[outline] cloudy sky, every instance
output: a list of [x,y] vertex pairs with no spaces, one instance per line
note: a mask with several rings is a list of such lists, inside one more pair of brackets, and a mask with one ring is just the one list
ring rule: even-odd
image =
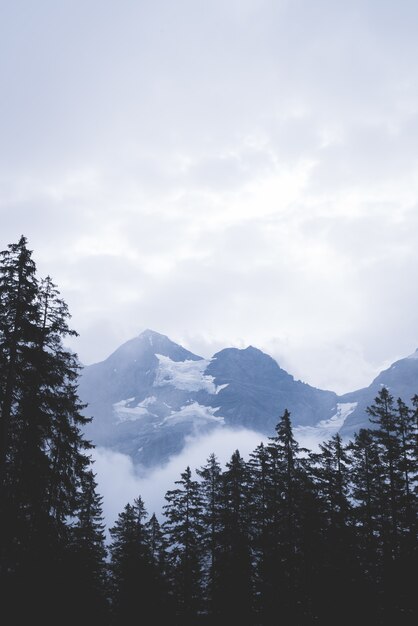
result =
[[26,234],[41,275],[51,274],[70,307],[80,337],[74,345],[84,363],[102,360],[122,342],[148,328],[160,331],[206,358],[222,347],[255,345],[271,353],[290,373],[314,385],[343,392],[368,384],[377,372],[392,361],[413,352],[418,345],[418,37],[418,4],[411,0],[121,0],[0,0],[0,249]]

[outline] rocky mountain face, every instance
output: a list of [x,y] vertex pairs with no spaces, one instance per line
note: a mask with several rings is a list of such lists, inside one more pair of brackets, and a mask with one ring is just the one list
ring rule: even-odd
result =
[[161,334],[148,330],[121,346],[103,362],[85,367],[80,382],[79,392],[81,400],[88,404],[86,414],[93,417],[92,423],[87,426],[87,435],[94,443],[129,455],[135,463],[147,467],[164,463],[172,456],[181,452],[188,438],[223,428],[247,428],[268,436],[273,434],[275,425],[286,408],[290,411],[296,436],[303,445],[311,446],[313,441],[320,442],[338,431],[347,438],[361,427],[369,425],[366,409],[373,401],[382,385],[386,385],[395,397],[401,396],[405,401],[418,392],[418,351],[412,356],[397,362],[377,377],[369,387],[338,397],[334,392],[317,389],[295,379],[278,365],[270,356],[251,346],[245,349],[225,348],[208,360],[188,351]]
[[108,447],[130,455],[136,463],[147,466],[163,463],[171,456],[180,452],[184,446],[187,437],[199,435],[224,426],[236,428],[245,427],[271,436],[278,419],[286,407],[290,411],[295,425],[312,425],[325,418],[331,418],[336,411],[337,397],[333,392],[320,390],[296,380],[281,368],[270,356],[251,346],[243,350],[228,348],[221,351],[208,360],[189,352],[163,335],[147,330],[118,349],[103,362],[85,367],[80,381],[79,392],[82,401],[88,404],[86,414],[95,418],[87,428],[87,435],[97,445]]
[[381,372],[372,382],[368,387],[344,395],[340,397],[339,401],[348,403],[352,402],[356,402],[356,407],[346,419],[340,430],[341,435],[345,437],[350,437],[362,427],[369,427],[370,425],[366,411],[367,407],[373,404],[375,398],[382,387],[386,387],[395,400],[400,397],[405,402],[409,404],[412,397],[418,393],[418,348],[413,354],[394,363],[387,369]]

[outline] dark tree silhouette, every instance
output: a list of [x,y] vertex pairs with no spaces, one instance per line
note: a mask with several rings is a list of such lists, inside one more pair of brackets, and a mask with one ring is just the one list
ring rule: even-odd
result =
[[68,327],[69,312],[51,279],[37,280],[36,267],[25,238],[21,237],[17,244],[11,244],[0,256],[0,491],[2,507],[0,541],[0,572],[6,610],[13,607],[17,621],[41,617],[44,624],[55,622],[57,607],[68,605],[68,558],[72,537],[72,526],[77,520],[79,501],[90,465],[88,453],[92,446],[83,436],[82,429],[88,421],[81,413],[83,406],[76,395],[79,367],[76,355],[63,348],[62,340],[76,333]]
[[76,355],[63,347],[63,339],[76,334],[69,326],[69,311],[50,277],[40,281],[25,237],[0,254],[0,581],[2,593],[1,617],[9,624],[101,623],[122,626],[133,623],[166,623],[175,626],[273,626],[277,624],[326,625],[349,621],[385,626],[415,624],[418,619],[416,576],[418,562],[417,519],[418,483],[418,394],[408,404],[382,388],[367,411],[373,427],[360,430],[346,446],[338,434],[322,444],[316,454],[299,447],[294,437],[289,412],[285,410],[267,444],[260,444],[246,463],[237,449],[223,471],[214,453],[197,472],[199,480],[194,480],[189,466],[166,494],[165,519],[161,527],[155,515],[148,520],[141,496],[125,507],[111,529],[110,563],[105,562],[106,553],[102,506],[89,454],[93,446],[82,435],[88,419],[76,392],[80,368]]
[[203,569],[206,611],[212,623],[216,623],[219,618],[221,589],[220,584],[218,562],[221,557],[221,539],[222,521],[221,514],[222,492],[222,469],[215,455],[211,453],[205,465],[196,471],[201,480],[200,487],[202,507],[202,547],[204,552]]
[[139,495],[132,505],[127,504],[110,530],[112,541],[109,548],[111,557],[112,589],[113,623],[122,625],[130,623],[138,608],[138,604],[140,601],[144,609],[149,597],[148,591],[152,584],[153,573],[152,566],[152,555],[148,530],[144,522],[147,515],[142,499]]
[[178,624],[192,626],[196,623],[197,617],[202,608],[202,547],[201,538],[203,533],[202,524],[202,501],[199,483],[193,479],[189,466],[175,483],[178,487],[167,492],[165,496],[167,503],[164,507],[166,520],[164,524],[164,531],[171,548],[168,554],[172,579],[172,586],[177,609]]

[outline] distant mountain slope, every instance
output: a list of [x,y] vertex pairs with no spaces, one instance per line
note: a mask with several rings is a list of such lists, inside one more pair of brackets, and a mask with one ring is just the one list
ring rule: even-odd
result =
[[243,426],[270,435],[274,434],[274,428],[280,416],[286,408],[290,411],[294,425],[314,424],[325,416],[330,416],[336,407],[337,397],[335,393],[317,389],[299,381],[295,381],[293,377],[280,367],[274,359],[252,346],[245,349],[228,348],[216,353],[205,371],[214,377],[217,385],[227,385],[220,392],[217,401],[220,405],[220,410],[227,424],[233,426]]
[[373,403],[375,398],[382,387],[387,387],[390,393],[396,401],[399,396],[408,404],[413,396],[418,393],[418,348],[413,354],[394,363],[387,369],[381,372],[372,382],[368,387],[340,396],[339,402],[353,402],[357,403],[355,410],[349,415],[341,427],[340,432],[344,437],[350,437],[361,428],[371,426],[365,409]]
[[275,425],[286,407],[290,411],[295,425],[313,425],[322,419],[330,419],[336,411],[337,397],[333,392],[320,390],[296,380],[286,372],[269,356],[251,346],[244,350],[228,348],[219,352],[209,361],[186,350],[164,335],[148,330],[124,344],[103,362],[85,367],[80,382],[79,391],[81,399],[88,404],[86,414],[95,417],[87,429],[87,434],[95,443],[130,455],[135,462],[148,466],[165,462],[171,456],[180,452],[189,436],[201,434],[222,426],[251,428],[267,435],[273,434]]
[[104,361],[84,368],[80,381],[79,392],[81,400],[89,405],[84,413],[94,418],[86,429],[86,434],[98,445],[106,446],[130,455],[135,461],[148,465],[159,462],[182,449],[184,437],[194,431],[185,425],[174,430],[164,420],[170,416],[172,411],[179,412],[189,399],[189,391],[166,384],[163,377],[170,377],[168,364],[172,364],[171,372],[176,364],[203,362],[202,358],[186,350],[163,335],[147,330],[140,335],[122,345]]
[[80,382],[79,391],[81,400],[89,404],[85,414],[95,417],[87,429],[87,434],[95,443],[129,455],[135,463],[150,466],[163,463],[183,449],[188,437],[203,434],[224,426],[235,428],[248,428],[268,436],[273,434],[278,419],[286,408],[290,411],[295,434],[304,445],[319,443],[338,431],[347,439],[360,428],[371,426],[365,408],[371,405],[382,386],[386,386],[394,397],[408,401],[418,390],[418,350],[411,356],[400,360],[378,375],[369,387],[340,396],[330,391],[321,390],[296,380],[265,353],[251,346],[245,349],[225,348],[208,360],[188,351],[165,336],[148,329],[138,336],[122,345],[103,362],[85,367]]

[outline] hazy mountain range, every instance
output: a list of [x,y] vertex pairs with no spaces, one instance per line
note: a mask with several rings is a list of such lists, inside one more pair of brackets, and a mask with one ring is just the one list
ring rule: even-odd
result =
[[88,403],[86,414],[95,418],[87,428],[87,434],[95,444],[128,454],[135,463],[148,467],[166,462],[171,456],[180,453],[189,437],[198,436],[223,427],[251,429],[265,435],[272,435],[278,419],[286,407],[290,412],[296,435],[305,446],[313,440],[321,441],[338,431],[347,437],[360,427],[369,425],[365,408],[372,403],[382,385],[387,386],[392,394],[407,401],[418,391],[418,350],[412,355],[395,363],[376,378],[369,387],[340,396],[331,391],[321,390],[295,379],[278,365],[270,356],[251,346],[245,349],[227,348],[217,353],[210,359],[205,359],[188,351],[165,336],[148,329],[121,346],[104,361],[85,367],[81,377],[79,391],[82,401]]

